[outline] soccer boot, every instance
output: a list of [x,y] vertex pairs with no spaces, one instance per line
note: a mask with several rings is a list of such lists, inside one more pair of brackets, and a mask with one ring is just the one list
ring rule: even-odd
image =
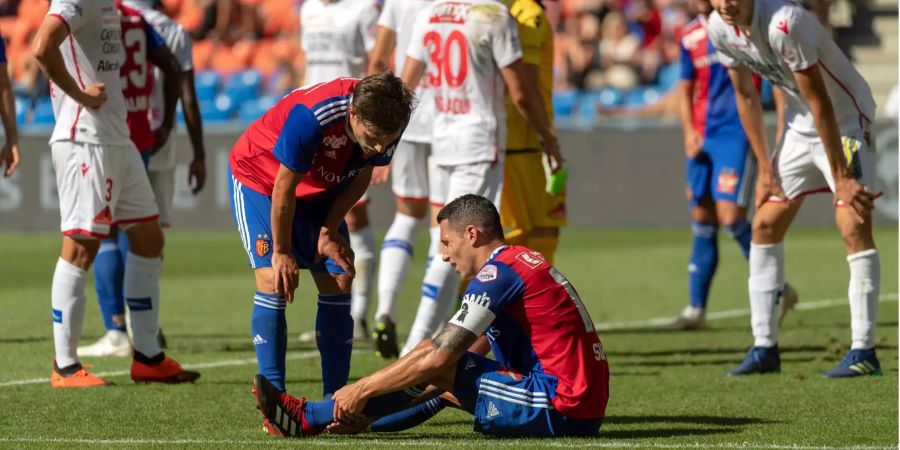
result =
[[85,346],[81,346],[77,348],[77,353],[79,357],[125,357],[131,355],[132,349],[127,333],[123,331],[115,330],[109,330],[93,344]]
[[689,305],[684,308],[679,316],[667,326],[669,328],[683,330],[694,330],[706,328],[705,308],[700,308]]
[[779,320],[778,318],[779,327],[783,322],[784,318],[789,311],[794,309],[799,300],[799,296],[797,291],[789,283],[785,283],[783,293],[779,307]]
[[306,402],[305,398],[298,399],[290,394],[279,390],[267,380],[263,375],[256,374],[253,381],[254,386],[253,390],[256,394],[258,405],[264,416],[263,427],[270,434],[282,437],[310,437],[321,433],[325,427],[313,427],[305,420],[304,406]]
[[[71,374],[63,374],[58,367],[54,359],[53,369],[50,382],[52,388],[84,388],[109,386],[111,383],[97,376],[90,373],[79,364],[77,366]],[[66,373],[71,371],[67,368]]]
[[130,375],[133,381],[143,383],[156,382],[177,384],[178,383],[195,382],[201,375],[197,372],[184,370],[178,362],[171,358],[161,353],[162,360],[158,362],[151,362],[138,360],[147,358],[140,357],[136,354],[131,366]]
[[317,341],[317,332],[314,330],[310,330],[302,332],[298,335],[298,339],[300,342],[304,342],[308,343]]
[[878,360],[875,353],[875,348],[865,349],[850,350],[847,354],[837,366],[823,373],[823,377],[830,378],[843,378],[870,375],[879,376],[883,374]]
[[353,333],[353,341],[367,341],[369,336],[368,331],[367,322],[364,318],[360,320],[354,320]]
[[387,359],[395,358],[399,357],[399,349],[396,334],[396,326],[389,316],[383,315],[378,320],[372,334],[374,341],[375,354],[380,357]]
[[774,373],[778,373],[781,371],[780,362],[780,354],[777,345],[770,347],[759,347],[755,346],[750,349],[742,363],[736,368],[728,372],[726,376],[738,376],[755,374]]

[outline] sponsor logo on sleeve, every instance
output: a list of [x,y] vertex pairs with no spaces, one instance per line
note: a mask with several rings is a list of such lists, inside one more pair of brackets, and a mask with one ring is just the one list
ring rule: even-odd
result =
[[483,283],[489,282],[497,279],[498,273],[497,265],[488,264],[482,268],[480,272],[476,276],[477,280]]

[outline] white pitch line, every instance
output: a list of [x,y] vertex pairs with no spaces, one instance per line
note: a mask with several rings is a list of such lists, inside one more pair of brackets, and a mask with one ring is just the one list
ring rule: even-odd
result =
[[[793,444],[777,444],[741,442],[666,444],[655,442],[638,442],[606,440],[601,432],[600,437],[575,441],[533,440],[492,440],[491,447],[499,447],[520,448],[524,446],[577,448],[644,448],[667,449],[703,449],[712,448],[745,449],[808,450],[826,450],[844,448],[863,450],[897,448],[888,446],[854,446],[842,447]],[[149,439],[133,438],[111,439],[69,438],[0,438],[0,443],[76,444],[99,445],[199,445],[224,446],[277,446],[290,445],[301,442],[298,440],[261,440],[181,439]],[[369,438],[365,436],[360,436],[352,440],[329,441],[327,437],[305,441],[310,445],[318,447],[330,447],[354,445],[371,447],[380,446],[405,447],[458,447],[461,443],[453,438],[447,441],[425,440],[410,437],[409,440]]]
[[[182,367],[189,370],[240,366],[256,364],[256,358],[247,358],[243,359],[239,359],[216,361],[201,363],[183,364]],[[25,385],[49,383],[50,378],[33,378],[4,382],[0,383],[0,388],[5,387]],[[290,353],[286,354],[286,360],[307,359],[320,356],[318,351],[306,351],[308,352]],[[123,376],[129,374],[130,370],[119,370],[95,373],[95,375],[102,378]]]
[[[599,323],[595,324],[595,328],[599,331],[601,331],[636,328],[648,328],[659,327],[670,324],[678,317],[659,317],[645,320],[622,322],[615,322]],[[846,297],[806,302],[800,301],[794,308],[798,310],[813,310],[846,305],[849,303]],[[713,312],[707,313],[706,320],[718,320],[730,318],[750,316],[750,309],[735,309],[731,310]],[[891,293],[889,294],[884,294],[879,297],[879,302],[894,302],[898,301],[898,293]]]

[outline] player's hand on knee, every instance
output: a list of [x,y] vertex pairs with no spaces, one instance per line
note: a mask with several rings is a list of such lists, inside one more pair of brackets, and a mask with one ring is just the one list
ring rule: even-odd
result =
[[843,205],[859,223],[864,223],[869,216],[871,210],[874,206],[874,202],[875,196],[856,180],[847,176],[839,180],[835,180],[835,186],[834,201],[835,205]]
[[276,293],[285,297],[287,302],[293,302],[294,297],[294,293],[299,284],[299,269],[297,264],[292,255],[283,253],[275,252],[272,257],[272,267],[275,280]]
[[354,257],[354,253],[346,239],[339,232],[332,232],[323,228],[320,234],[318,245],[318,254],[316,262],[326,258],[332,259],[340,267],[351,276],[355,276]]
[[756,209],[758,210],[764,204],[772,198],[777,198],[785,202],[789,202],[790,200],[784,192],[775,176],[771,172],[765,173],[760,172],[756,187]]

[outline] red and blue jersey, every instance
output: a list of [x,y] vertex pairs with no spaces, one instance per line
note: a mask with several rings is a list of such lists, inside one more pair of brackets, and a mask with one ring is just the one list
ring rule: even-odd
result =
[[353,91],[360,80],[353,78],[340,78],[331,81],[297,89],[283,98],[245,131],[234,145],[230,157],[230,165],[233,176],[245,186],[264,195],[271,196],[276,175],[281,165],[297,173],[305,174],[296,190],[296,198],[311,201],[325,201],[335,198],[367,166],[383,166],[389,164],[398,141],[391,143],[383,154],[366,158],[362,150],[353,139],[348,121],[348,114]]
[[120,69],[124,96],[127,110],[127,122],[131,140],[141,152],[149,152],[154,148],[155,140],[149,118],[149,101],[154,85],[153,73],[148,64],[148,54],[166,45],[164,40],[149,24],[138,11],[118,3],[116,4],[120,16],[122,40],[126,57]]
[[707,34],[706,21],[703,16],[699,16],[684,28],[680,41],[681,59],[681,80],[693,81],[693,118],[695,130],[705,137],[722,132],[743,132],[736,104],[735,92],[725,67],[718,62],[717,53]]
[[556,379],[555,393],[551,400],[553,408],[567,416],[579,419],[595,419],[604,417],[609,393],[609,370],[605,352],[589,315],[575,290],[562,274],[544,260],[541,254],[520,245],[499,247],[468,285],[460,311],[451,318],[450,323],[480,334],[479,328],[484,328],[497,361],[513,371],[523,374],[543,374]]

